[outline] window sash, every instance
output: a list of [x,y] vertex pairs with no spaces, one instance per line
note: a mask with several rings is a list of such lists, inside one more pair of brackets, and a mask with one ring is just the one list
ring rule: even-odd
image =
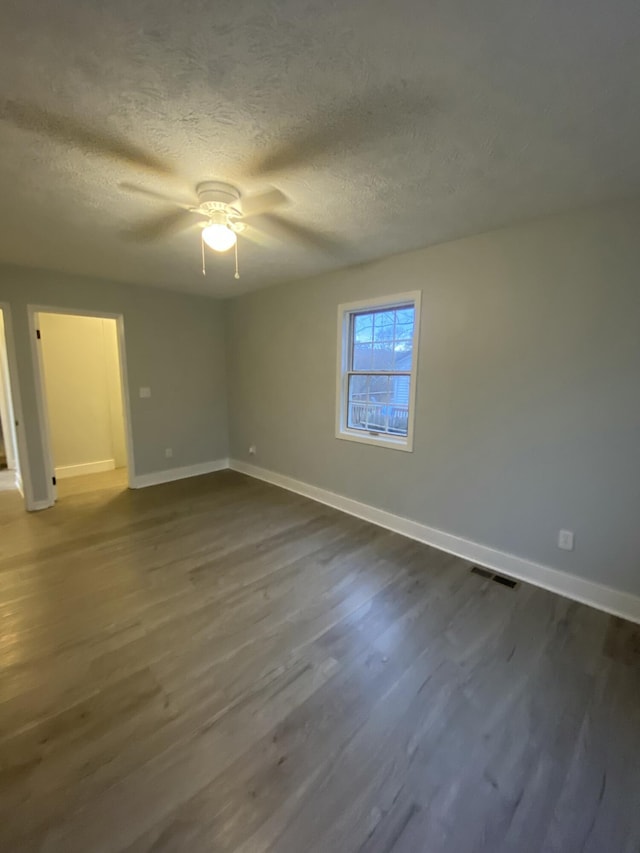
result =
[[[345,427],[374,435],[392,436],[406,439],[409,429],[409,422],[411,375],[409,371],[393,372],[369,371],[346,371],[346,392]],[[396,391],[391,383],[398,378],[407,378],[407,402],[393,402],[389,399]],[[365,382],[362,390],[354,390],[352,380],[362,377],[386,378],[387,382],[381,387],[372,390],[370,381]]]
[[[359,317],[371,317],[387,313],[394,313],[394,322],[387,325],[393,329],[393,337],[376,341],[374,337],[375,319],[373,323],[371,333],[371,340],[359,342],[371,348],[371,359],[373,360],[376,346],[388,346],[394,364],[397,355],[396,344],[411,342],[412,350],[411,354],[413,364],[413,348],[416,335],[416,301],[408,301],[369,309],[365,308],[348,312],[348,343],[347,352],[348,358],[347,369],[352,370],[358,370],[364,372],[390,373],[395,372],[402,373],[406,371],[396,371],[394,367],[376,371],[372,368],[363,369],[355,368],[356,352],[356,322]],[[403,323],[398,324],[397,320],[398,312],[404,310],[413,310],[412,334],[410,338],[402,337],[395,337],[398,326],[403,327],[409,324]]]
[[381,375],[398,376],[405,376],[412,377],[412,371],[402,370],[355,370],[349,369],[344,372],[346,376],[357,375],[363,376],[370,375],[377,376]]
[[402,301],[404,302],[393,303],[388,305],[377,307],[356,309],[349,311],[351,317],[364,316],[386,313],[393,311],[397,311],[411,309],[415,309],[415,301]]

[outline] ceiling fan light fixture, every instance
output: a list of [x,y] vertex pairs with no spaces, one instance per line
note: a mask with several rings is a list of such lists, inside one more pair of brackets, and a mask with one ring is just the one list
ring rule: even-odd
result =
[[236,244],[237,238],[236,234],[226,224],[213,222],[205,227],[202,232],[202,237],[205,243],[213,250],[219,252],[224,252],[229,250]]

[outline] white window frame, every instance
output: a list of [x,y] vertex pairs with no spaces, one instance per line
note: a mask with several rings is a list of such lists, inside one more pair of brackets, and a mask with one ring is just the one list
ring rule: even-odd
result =
[[[338,305],[337,350],[336,428],[336,438],[356,442],[399,450],[412,452],[414,440],[414,423],[417,385],[417,372],[421,310],[421,291],[413,291]],[[397,307],[413,303],[415,311],[412,362],[410,374],[410,388],[408,410],[407,436],[393,436],[385,434],[368,433],[361,430],[351,429],[347,426],[347,397],[351,336],[351,318],[352,314]]]

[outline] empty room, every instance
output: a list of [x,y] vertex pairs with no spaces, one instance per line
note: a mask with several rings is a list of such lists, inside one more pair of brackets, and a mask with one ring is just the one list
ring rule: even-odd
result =
[[640,10],[633,0],[553,3],[269,0],[120,2],[6,2],[0,38],[0,424],[0,851],[27,853],[638,853],[640,846]]

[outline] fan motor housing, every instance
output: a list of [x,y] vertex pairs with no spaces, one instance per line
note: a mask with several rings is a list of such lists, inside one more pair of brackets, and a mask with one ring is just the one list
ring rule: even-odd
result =
[[213,181],[206,181],[198,184],[196,190],[201,208],[208,211],[223,210],[231,208],[240,212],[240,202],[241,194],[239,190],[232,185],[223,182]]

